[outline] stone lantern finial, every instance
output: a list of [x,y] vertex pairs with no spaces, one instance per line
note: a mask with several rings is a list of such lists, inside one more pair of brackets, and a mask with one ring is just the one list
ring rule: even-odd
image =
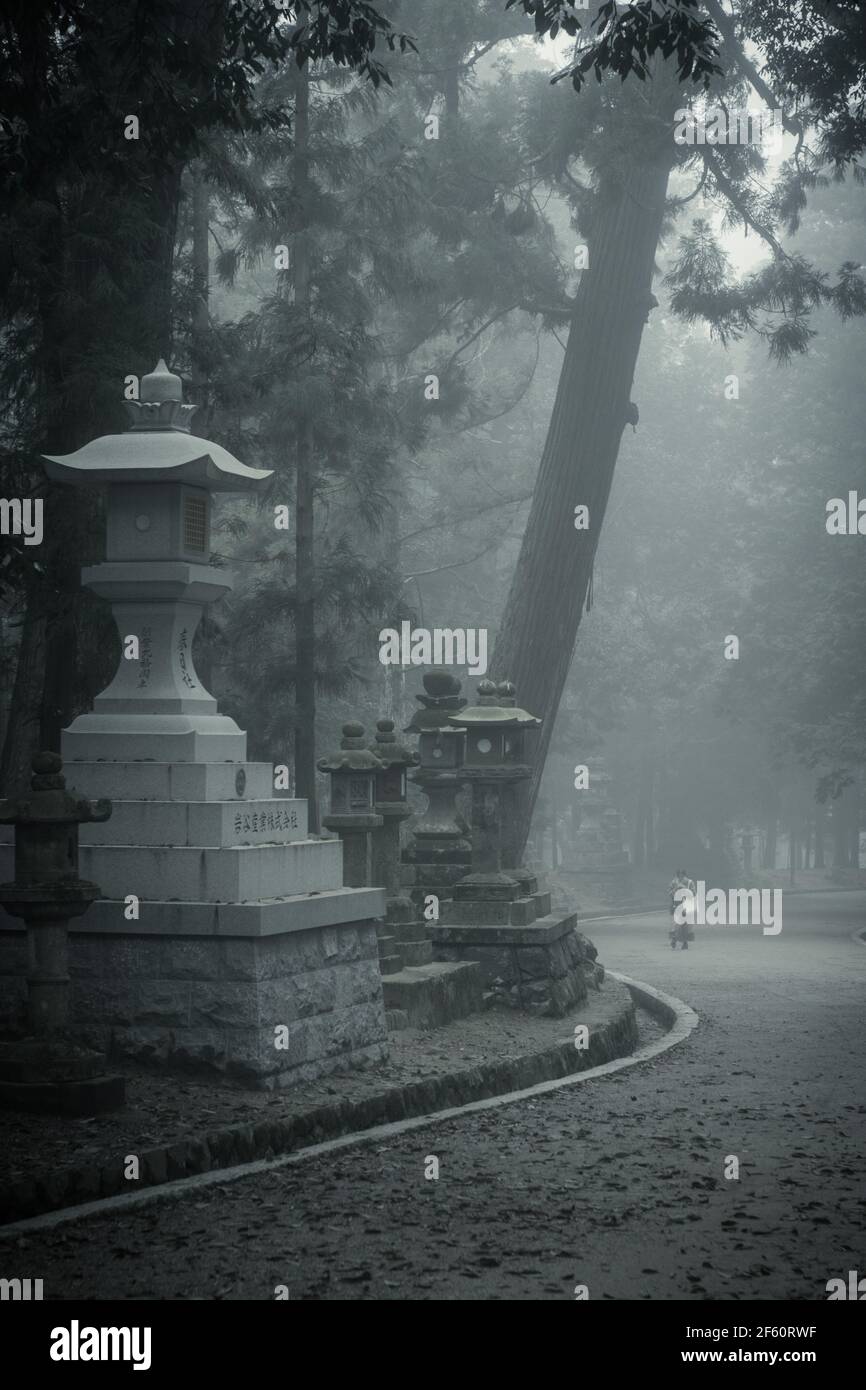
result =
[[164,358],[160,358],[154,370],[142,378],[140,386],[140,400],[144,402],[160,403],[164,401],[182,401],[183,396],[182,381],[180,377],[168,369]]
[[160,358],[152,372],[141,378],[139,400],[124,401],[133,431],[150,430],[171,430],[189,433],[193,414],[197,411],[198,405],[183,404],[183,385],[181,377],[169,370],[164,358]]

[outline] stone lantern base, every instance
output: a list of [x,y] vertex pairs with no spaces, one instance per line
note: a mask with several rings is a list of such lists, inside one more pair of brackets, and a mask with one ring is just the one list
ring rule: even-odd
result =
[[441,921],[431,927],[436,959],[478,961],[489,1003],[561,1018],[586,997],[587,986],[597,987],[603,979],[603,968],[596,963],[596,947],[577,932],[577,914],[559,917],[551,913],[550,893],[538,891],[537,879],[524,869],[467,875],[455,888],[453,899],[444,904]]
[[107,1074],[105,1054],[81,1046],[71,1035],[65,1040],[58,1034],[49,1039],[28,1038],[13,1042],[0,1042],[0,1105],[13,1109],[78,1117],[92,1116],[116,1109],[125,1104],[125,1080],[123,1076]]
[[[385,1009],[378,960],[376,921],[386,910],[382,889],[344,887],[341,844],[308,835],[306,801],[273,795],[273,768],[269,763],[118,761],[106,760],[68,762],[78,792],[113,800],[112,819],[80,829],[81,874],[99,884],[103,895],[69,926],[70,1028],[79,1041],[156,1064],[216,1072],[235,1083],[266,1089],[289,1086],[336,1070],[386,1059],[388,1051]],[[0,911],[0,1027],[21,1028],[26,1008],[26,944],[21,922]],[[0,878],[11,878],[13,845],[0,829]]]

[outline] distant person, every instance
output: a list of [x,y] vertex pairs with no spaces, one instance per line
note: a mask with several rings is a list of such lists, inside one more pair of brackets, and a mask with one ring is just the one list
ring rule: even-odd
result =
[[[678,869],[670,885],[670,908],[672,923],[670,934],[670,945],[675,951],[678,941],[684,950],[688,950],[688,941],[695,939],[692,927],[695,911],[696,882],[688,877],[684,870]],[[682,923],[675,920],[678,908],[682,917]]]

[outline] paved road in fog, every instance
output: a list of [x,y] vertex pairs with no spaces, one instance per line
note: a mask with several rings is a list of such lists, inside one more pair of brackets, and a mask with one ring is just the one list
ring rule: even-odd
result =
[[[669,950],[663,914],[596,923],[588,928],[605,963],[687,1000],[701,1015],[701,1024],[685,1043],[647,1064],[525,1102],[459,1119],[171,1201],[30,1236],[15,1263],[45,1281],[45,1297],[273,1298],[276,1285],[287,1285],[291,1299],[573,1299],[580,1283],[592,1299],[826,1299],[826,1280],[866,1269],[866,1186],[863,1175],[866,1099],[866,949],[850,939],[866,922],[866,893],[785,896],[782,935],[766,938],[759,927],[700,929],[689,953]],[[739,1159],[739,1181],[722,1176],[727,1155]],[[439,1180],[424,1179],[427,1156],[439,1158]]]

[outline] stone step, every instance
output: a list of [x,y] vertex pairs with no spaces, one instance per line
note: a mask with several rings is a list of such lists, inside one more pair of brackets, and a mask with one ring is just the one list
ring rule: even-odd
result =
[[[510,901],[449,899],[440,906],[439,925],[463,924],[480,926],[484,925],[495,926],[500,925],[529,926],[537,919],[537,897],[520,897]],[[549,895],[537,895],[542,899],[549,899]]]
[[393,922],[390,926],[391,933],[400,941],[417,942],[429,941],[430,937],[427,928],[429,924],[424,921],[413,920],[409,922]]
[[433,951],[432,944],[427,938],[423,940],[412,940],[398,939],[397,946],[405,965],[414,967],[433,963]]
[[[144,900],[152,898],[199,902],[241,903],[316,892],[342,887],[342,849],[339,841],[306,839],[288,844],[218,848],[81,845],[79,855],[79,876],[97,884],[103,897],[125,899],[130,893]],[[0,850],[0,881],[11,881],[14,871],[12,845],[1,845]]]
[[93,798],[128,799],[134,790],[135,800],[206,802],[264,800],[274,797],[274,769],[272,763],[237,761],[202,764],[126,760],[122,761],[68,761],[63,768],[68,788],[74,788],[82,795]]
[[408,1016],[404,1010],[395,1009],[393,1010],[387,1010],[385,1015],[387,1030],[390,1032],[406,1029],[409,1025]]
[[385,976],[392,976],[398,974],[402,971],[403,965],[402,957],[398,954],[380,955],[379,962],[380,975]]
[[104,713],[92,712],[81,715],[61,735],[61,753],[64,763],[122,759],[209,764],[246,760],[247,736],[231,718],[217,714],[163,713]]
[[270,798],[243,801],[196,802],[113,799],[112,814],[108,821],[81,825],[79,843],[93,845],[227,847],[239,845],[289,843],[306,839],[308,806],[305,799]]
[[402,1011],[408,1016],[408,1026],[415,1027],[437,1026],[482,1011],[484,1007],[482,978],[479,964],[470,961],[446,962],[435,961],[429,965],[407,968],[382,980],[386,1011]]
[[[83,933],[96,936],[167,936],[194,940],[204,937],[227,937],[236,938],[281,936],[287,933],[323,929],[327,939],[335,925],[378,918],[385,911],[385,895],[383,889],[342,887],[314,893],[243,903],[214,903],[157,899],[141,899],[138,917],[131,921],[126,915],[127,906],[122,899],[99,898],[80,916],[69,920],[71,934]],[[11,916],[0,906],[0,932],[24,933],[23,921]]]

